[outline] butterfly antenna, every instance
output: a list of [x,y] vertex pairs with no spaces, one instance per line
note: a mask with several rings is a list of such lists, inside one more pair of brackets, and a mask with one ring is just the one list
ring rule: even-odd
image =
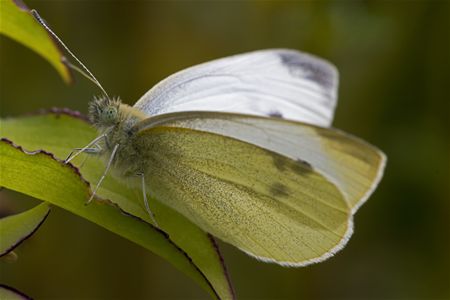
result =
[[98,80],[96,78],[89,70],[72,52],[64,43],[53,31],[45,21],[34,8],[33,10],[32,8],[31,13],[34,17],[44,28],[63,48],[71,55],[82,68],[81,69],[76,66],[72,64],[64,57],[62,58],[62,62],[67,64],[71,68],[78,72],[98,86],[102,91],[107,98],[110,99],[109,96]]

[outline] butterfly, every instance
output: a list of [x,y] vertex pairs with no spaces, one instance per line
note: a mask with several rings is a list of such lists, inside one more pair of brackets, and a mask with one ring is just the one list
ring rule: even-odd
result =
[[107,158],[106,169],[92,195],[91,200],[110,168],[122,179],[137,178],[143,191],[146,209],[157,227],[157,216],[153,216],[147,198],[147,194],[179,212],[202,229],[260,260],[287,266],[302,266],[325,260],[344,247],[352,233],[354,214],[373,192],[381,179],[386,162],[386,156],[379,149],[356,137],[331,127],[337,101],[338,71],[331,63],[312,55],[289,49],[267,49],[231,56],[202,64],[180,71],[157,84],[132,106],[125,104],[118,98],[110,98],[93,75],[75,58],[87,72],[86,76],[98,84],[105,94],[89,103],[89,116],[100,135],[68,160],[83,152],[99,153]]

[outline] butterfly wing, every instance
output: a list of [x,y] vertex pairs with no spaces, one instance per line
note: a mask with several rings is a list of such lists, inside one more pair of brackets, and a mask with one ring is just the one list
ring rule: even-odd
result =
[[311,55],[294,50],[280,49],[270,49],[257,51],[223,58],[195,66],[176,73],[159,83],[144,95],[134,106],[141,111],[150,116],[173,112],[190,111],[218,111],[277,117],[305,122],[321,126],[329,126],[332,121],[336,104],[338,81],[338,74],[336,68],[326,61]]
[[342,248],[352,233],[352,218],[351,209],[338,188],[326,178],[308,165],[272,151],[229,137],[209,132],[180,127],[162,125],[144,128],[137,135],[138,148],[147,149],[146,156],[143,160],[147,183],[152,196],[180,212],[204,230],[237,247],[260,260],[291,266],[300,266],[324,260]]
[[264,50],[221,59],[190,68],[171,76],[154,87],[133,106],[151,117],[136,125],[138,148],[147,150],[144,167],[147,181],[153,196],[177,210],[205,230],[262,260],[286,265],[299,266],[324,260],[343,247],[352,233],[352,215],[375,189],[382,175],[386,159],[381,151],[359,139],[335,129],[325,128],[331,124],[335,108],[338,77],[336,69],[326,61],[292,50]]
[[[253,144],[297,161],[303,161],[336,185],[345,197],[354,213],[367,199],[375,189],[382,177],[386,161],[386,157],[380,150],[360,139],[341,131],[330,128],[323,128],[302,123],[278,119],[235,114],[208,112],[184,112],[158,116],[145,120],[139,124],[140,130],[157,126],[178,127],[204,131],[230,137]],[[281,171],[285,168],[280,162],[278,166]]]

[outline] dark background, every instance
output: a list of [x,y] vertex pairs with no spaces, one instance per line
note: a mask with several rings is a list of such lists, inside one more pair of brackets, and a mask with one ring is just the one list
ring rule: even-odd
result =
[[[298,269],[291,269],[258,262],[230,246],[221,244],[239,299],[448,299],[450,295],[450,229],[449,160],[450,10],[449,1],[347,1],[283,2],[257,1],[249,2],[27,1],[29,7],[36,8],[68,45],[96,75],[110,94],[120,95],[126,103],[132,104],[154,84],[177,70],[218,57],[264,48],[279,47],[297,48],[324,57],[336,64],[341,74],[339,100],[334,126],[362,137],[385,151],[388,157],[386,173],[376,192],[356,215],[354,235],[345,249],[327,262]],[[18,249],[19,259],[15,264],[0,263],[0,281],[20,289],[37,299],[115,299],[207,298],[206,294],[190,280],[166,262],[136,245],[76,216],[56,208],[39,232]],[[16,116],[51,106],[66,107],[86,112],[87,102],[100,91],[79,75],[74,86],[65,85],[51,66],[31,51],[2,36],[0,36],[1,116]],[[34,205],[35,201],[9,191],[1,191],[0,206],[15,211]]]

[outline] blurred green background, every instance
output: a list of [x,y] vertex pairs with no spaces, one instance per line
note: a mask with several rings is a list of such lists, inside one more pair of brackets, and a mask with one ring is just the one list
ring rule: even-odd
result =
[[[286,47],[310,52],[328,59],[337,65],[341,75],[339,101],[334,126],[370,141],[386,152],[388,160],[385,176],[376,192],[357,214],[355,233],[345,249],[324,263],[297,269],[285,268],[256,261],[228,245],[221,245],[239,299],[450,299],[450,281],[450,88],[450,1],[341,1],[299,2],[285,1],[220,2],[60,1],[26,1],[30,8],[36,8],[68,45],[96,75],[110,94],[119,95],[131,105],[154,84],[177,70],[212,59],[261,48]],[[13,286],[38,299],[199,299],[208,297],[193,282],[157,256],[91,223],[55,207],[48,220],[35,235],[18,249],[19,260],[12,264],[0,263],[0,282]],[[16,116],[53,106],[70,108],[86,112],[88,101],[100,91],[79,75],[74,86],[66,86],[49,64],[29,50],[0,35],[1,116]],[[0,209],[13,213],[34,205],[37,201],[3,189],[0,193]]]

